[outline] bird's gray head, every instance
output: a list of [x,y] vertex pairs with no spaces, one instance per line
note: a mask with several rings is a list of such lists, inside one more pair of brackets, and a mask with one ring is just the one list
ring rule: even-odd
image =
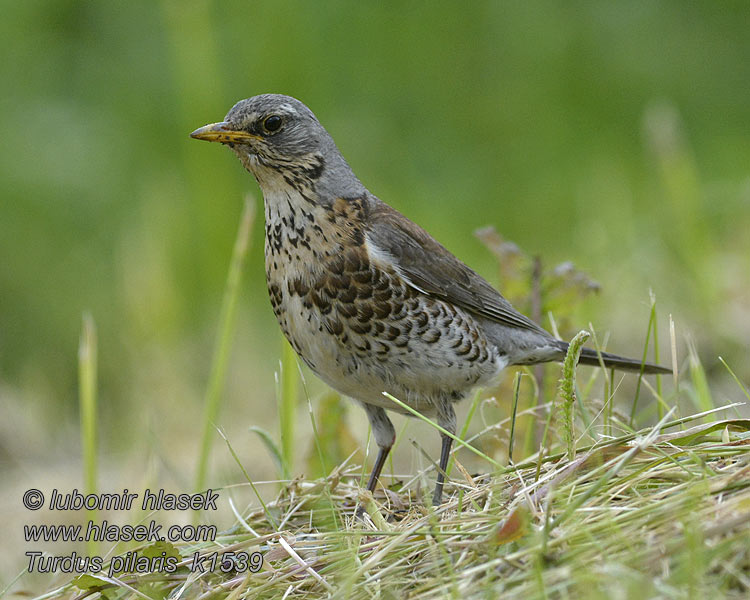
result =
[[338,150],[333,140],[308,107],[293,97],[277,94],[263,94],[236,103],[227,114],[224,121],[204,126],[191,133],[193,138],[217,142],[230,146],[246,168],[256,177],[265,194],[284,186],[309,189],[316,188],[326,196],[339,197],[360,194],[363,188]]

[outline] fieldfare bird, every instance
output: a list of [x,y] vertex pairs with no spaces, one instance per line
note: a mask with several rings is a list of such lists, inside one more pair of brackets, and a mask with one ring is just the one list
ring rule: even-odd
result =
[[[228,145],[261,186],[265,209],[265,262],[267,285],[273,310],[283,332],[301,359],[329,386],[360,403],[366,411],[379,451],[367,487],[373,491],[396,434],[386,411],[406,412],[382,394],[387,392],[421,413],[435,416],[439,425],[453,434],[457,430],[453,404],[476,387],[490,383],[507,365],[527,365],[563,359],[568,346],[512,307],[501,294],[420,227],[367,191],[345,160],[333,140],[308,107],[288,95],[266,94],[237,102],[221,122],[198,128],[191,137]],[[581,363],[650,373],[669,372],[664,367],[584,348]],[[439,505],[452,439],[442,433],[442,447],[433,502]]]

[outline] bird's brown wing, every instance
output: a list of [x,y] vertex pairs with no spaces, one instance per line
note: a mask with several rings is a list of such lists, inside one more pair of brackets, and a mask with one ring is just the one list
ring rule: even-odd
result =
[[367,235],[369,242],[386,255],[413,286],[426,293],[461,307],[475,314],[506,325],[541,333],[549,338],[549,333],[525,316],[514,309],[510,303],[484,279],[464,264],[420,227],[380,200],[373,198],[367,218]]

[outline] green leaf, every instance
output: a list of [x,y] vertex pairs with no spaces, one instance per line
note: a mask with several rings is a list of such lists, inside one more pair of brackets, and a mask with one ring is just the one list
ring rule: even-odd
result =
[[152,558],[161,557],[163,553],[165,557],[174,557],[180,559],[181,557],[180,553],[174,545],[166,541],[158,541],[141,550],[142,555],[148,558]]
[[80,589],[85,591],[109,585],[108,583],[98,578],[87,574],[83,574],[76,577],[72,580],[73,585]]
[[268,450],[275,463],[279,473],[282,473],[283,465],[281,451],[279,446],[272,437],[270,433],[264,429],[258,426],[251,426],[249,430],[257,434]]
[[681,431],[660,435],[654,439],[654,443],[659,443],[668,442],[678,445],[688,445],[693,442],[709,433],[722,429],[733,430],[750,431],[750,419],[729,419],[711,423],[703,424]]

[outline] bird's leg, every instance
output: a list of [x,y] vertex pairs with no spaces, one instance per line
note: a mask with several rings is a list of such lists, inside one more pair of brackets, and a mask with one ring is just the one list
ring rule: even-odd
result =
[[378,454],[367,485],[367,490],[373,493],[390,450],[394,443],[395,439],[395,430],[392,423],[387,415],[385,410],[381,407],[362,403],[371,426],[376,443],[378,446]]
[[[450,455],[453,438],[441,433],[442,441],[441,453],[436,485],[433,500],[433,506],[439,506],[442,502],[442,494],[445,475]],[[438,424],[444,429],[455,435],[456,425],[456,415],[450,400],[445,400],[440,403],[438,414]]]

